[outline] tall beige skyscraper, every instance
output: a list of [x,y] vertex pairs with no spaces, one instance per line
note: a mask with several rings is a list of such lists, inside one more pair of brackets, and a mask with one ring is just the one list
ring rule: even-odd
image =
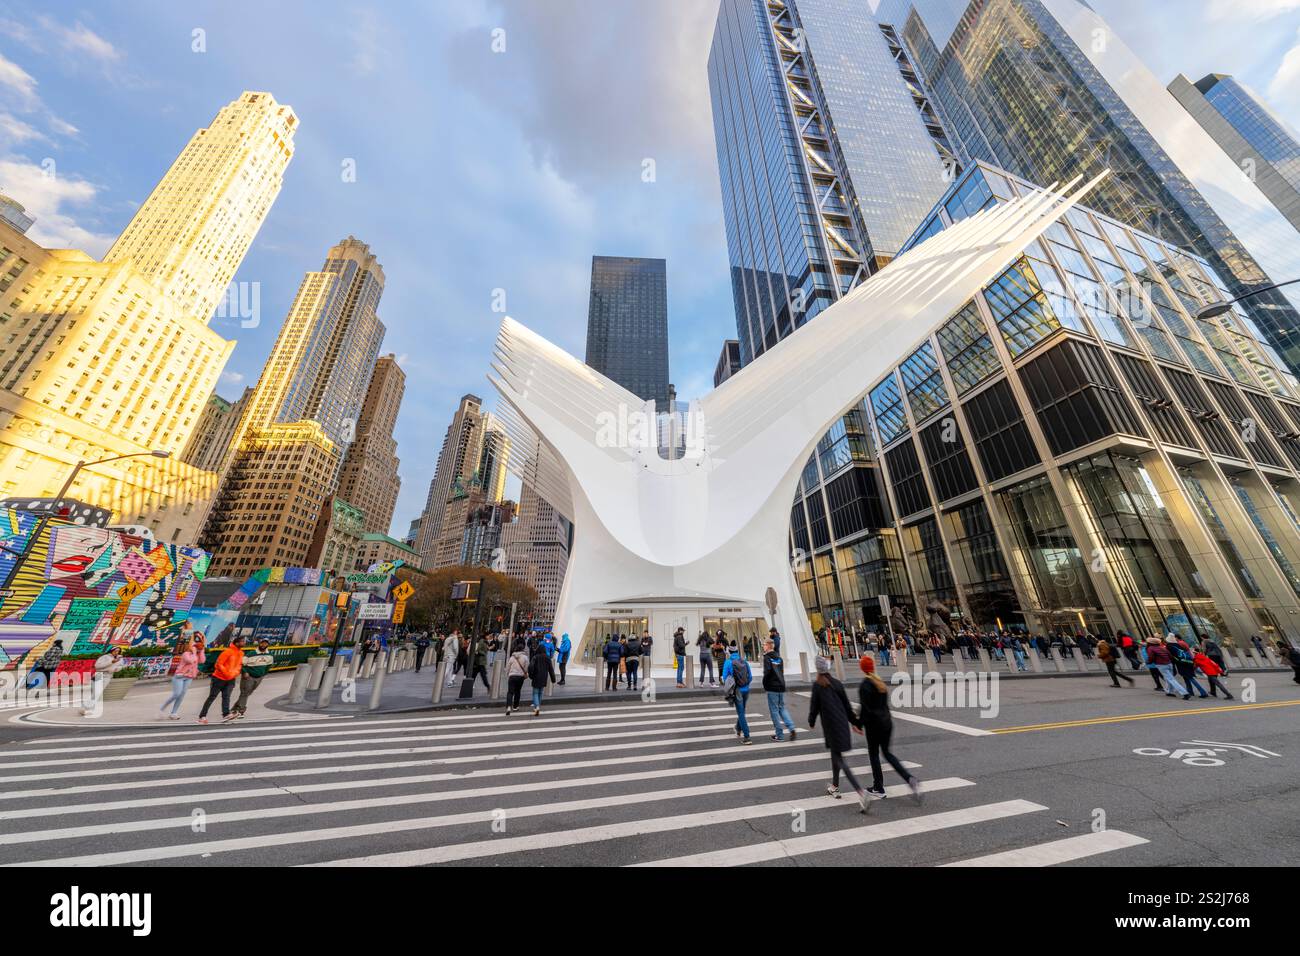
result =
[[[322,270],[306,273],[232,441],[227,472],[199,543],[214,554],[210,573],[236,574],[269,565],[303,565],[314,542],[335,539],[328,526],[336,515],[346,515],[348,527],[355,525],[355,506],[332,508],[344,456],[355,437],[385,329],[376,312],[385,282],[383,269],[365,243],[350,236],[330,249]],[[284,475],[296,465],[305,470],[299,476]]]
[[[503,572],[527,583],[538,592],[538,602],[534,610],[534,623],[548,625],[552,622],[567,568],[572,535],[572,525],[538,494],[533,484],[525,477],[522,484],[520,501],[515,521],[501,526],[499,545],[504,558]],[[572,635],[575,641],[581,635]]]
[[337,496],[363,512],[365,533],[387,535],[401,485],[398,469],[397,444],[393,434],[405,386],[405,375],[393,354],[379,357],[371,378],[356,430],[356,439],[349,448],[342,467]]
[[432,570],[437,565],[439,542],[443,535],[443,525],[448,503],[458,487],[462,488],[467,485],[478,467],[481,451],[484,417],[481,398],[468,393],[461,400],[445,435],[420,522],[420,528],[415,549],[420,554],[423,570]]
[[[0,496],[54,497],[77,462],[134,456],[83,469],[69,492],[74,498],[113,511],[115,521],[148,526],[162,539],[192,545],[218,482],[215,473],[180,461],[234,346],[206,325],[214,304],[235,271],[277,193],[297,122],[291,110],[264,93],[246,93],[194,139],[101,262],[80,251],[42,248],[7,221],[0,220]],[[154,451],[170,452],[172,458],[143,457]]]
[[209,126],[197,131],[105,256],[106,262],[130,258],[138,271],[160,283],[174,303],[189,316],[207,323],[221,299],[280,190],[285,170],[292,156],[297,117],[291,108],[278,103],[270,93],[245,91],[240,98],[224,107]]

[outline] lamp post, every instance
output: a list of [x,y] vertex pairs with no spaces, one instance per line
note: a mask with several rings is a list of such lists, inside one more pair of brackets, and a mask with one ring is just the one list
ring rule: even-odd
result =
[[1300,282],[1300,278],[1263,287],[1225,301],[1210,304],[1198,309],[1195,317],[1197,320],[1215,318],[1229,312],[1233,304],[1260,294]]
[[[115,456],[90,462],[78,461],[69,475],[54,502],[55,508],[66,498],[77,476],[82,469],[136,457],[170,458],[172,452],[164,450],[152,450],[152,451]],[[0,588],[7,588],[16,577],[50,518],[50,512],[42,515],[27,538],[23,548],[16,558]]]

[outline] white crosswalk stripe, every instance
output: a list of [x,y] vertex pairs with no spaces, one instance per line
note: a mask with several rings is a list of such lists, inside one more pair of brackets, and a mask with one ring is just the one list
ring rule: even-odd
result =
[[[830,763],[819,730],[782,743],[767,739],[772,729],[761,695],[754,695],[749,715],[755,746],[741,747],[733,734],[734,712],[716,699],[653,703],[634,698],[589,706],[551,705],[539,719],[525,712],[508,718],[498,709],[388,717],[144,730],[121,734],[74,733],[0,747],[0,866],[107,866],[136,864],[431,865],[442,863],[731,866],[809,857],[811,862],[862,862],[852,854],[871,843],[894,841],[914,864],[1045,866],[1122,851],[1147,841],[1116,830],[1058,841],[1032,794],[983,796],[978,781],[950,775],[926,779],[923,808],[904,798],[910,791],[889,768],[888,800],[873,802],[864,817],[848,788],[842,800],[825,795]],[[954,853],[943,834],[960,830],[968,854]],[[854,772],[870,781],[865,754],[853,754]]]

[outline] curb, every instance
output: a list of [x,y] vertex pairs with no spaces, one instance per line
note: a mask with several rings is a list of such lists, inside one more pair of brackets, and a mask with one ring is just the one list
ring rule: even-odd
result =
[[[314,714],[358,717],[460,710],[495,709],[504,707],[504,699],[474,698],[467,701],[453,700],[421,705],[378,709],[373,712],[358,704],[358,709],[340,712],[331,707],[318,712],[314,707],[291,707],[279,697],[266,703],[267,708],[298,715]],[[1011,674],[1003,669],[988,671],[973,670],[961,672],[967,674],[991,673],[999,675],[999,679],[1015,681],[1096,678],[1107,679],[1106,671],[1086,672],[1072,671],[1068,672]],[[544,707],[573,703],[615,702],[640,700],[640,694],[610,691],[602,693],[568,694],[561,697],[545,698]],[[721,688],[700,688],[674,689],[657,695],[658,699],[722,697]],[[1232,674],[1290,673],[1291,669],[1282,667],[1235,669]],[[811,686],[811,682],[786,678],[789,692],[804,690]],[[949,670],[923,672],[947,675],[957,673]]]

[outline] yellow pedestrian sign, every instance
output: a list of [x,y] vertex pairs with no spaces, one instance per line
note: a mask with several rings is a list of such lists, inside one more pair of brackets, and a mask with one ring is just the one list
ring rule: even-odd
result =
[[391,593],[393,599],[399,602],[404,602],[416,591],[409,582],[403,581],[396,586]]

